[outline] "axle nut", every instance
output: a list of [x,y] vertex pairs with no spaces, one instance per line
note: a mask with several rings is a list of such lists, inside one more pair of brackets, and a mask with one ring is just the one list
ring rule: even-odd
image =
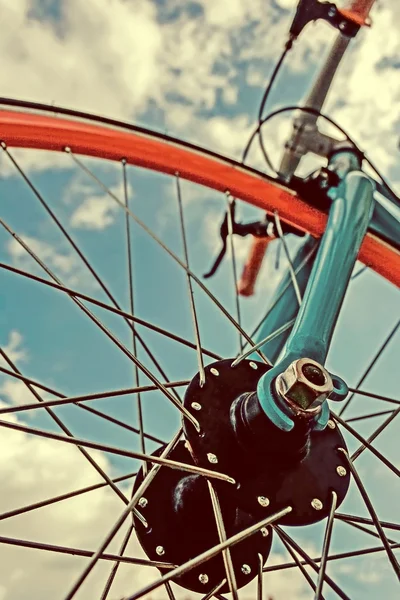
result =
[[331,377],[326,369],[314,360],[307,358],[303,358],[292,362],[285,371],[278,376],[276,380],[276,388],[281,397],[286,400],[292,409],[298,414],[306,412],[313,414],[319,412],[322,404],[333,390],[333,383]]

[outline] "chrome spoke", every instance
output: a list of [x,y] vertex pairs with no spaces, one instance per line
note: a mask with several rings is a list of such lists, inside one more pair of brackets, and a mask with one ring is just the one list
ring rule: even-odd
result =
[[262,340],[253,346],[243,354],[239,356],[232,362],[231,367],[237,366],[240,362],[266,343],[274,339],[293,325],[296,319],[293,319],[288,322],[267,336]]
[[[360,387],[365,380],[391,340],[395,335],[400,326],[400,319],[393,328],[380,347],[361,377],[355,387],[356,389]],[[341,409],[338,415],[342,415],[348,407],[352,401],[354,397],[354,392],[347,400]]]
[[280,239],[283,246],[288,263],[289,270],[292,281],[293,286],[299,306],[300,306],[302,301],[302,297],[299,285],[297,279],[295,270],[290,255],[289,251],[281,225],[279,215],[277,211],[274,211],[274,215],[275,225]]
[[227,580],[225,579],[223,579],[220,583],[215,586],[208,594],[201,599],[202,600],[211,600],[214,596],[217,597],[219,597],[219,595],[217,596],[217,593],[222,589],[225,584]]
[[[236,202],[229,192],[226,192],[227,200],[227,213],[228,236],[229,244],[231,255],[231,263],[235,296],[236,316],[236,320],[241,328],[241,320],[240,299],[238,289],[238,281],[236,260],[234,243],[233,232],[232,211],[234,207]],[[242,353],[243,349],[242,337],[239,331],[239,353]]]
[[[34,541],[8,537],[0,536],[0,544],[3,544],[37,550],[42,550],[56,553],[67,554],[88,558],[92,557],[94,553],[93,551],[70,547],[41,543]],[[115,561],[122,563],[132,564],[142,566],[157,567],[155,568],[170,570],[175,566],[169,563],[158,561],[154,561],[126,556],[119,556],[118,554],[108,553],[104,553],[99,558],[100,560]]]
[[[308,564],[318,574],[319,572],[319,568],[315,560],[310,557],[281,527],[275,525],[275,528],[280,534],[288,543],[304,560],[303,564]],[[336,583],[324,572],[323,578],[342,600],[351,600]],[[264,571],[265,572],[269,570],[267,567]],[[296,562],[294,563],[290,563],[297,566]]]
[[[133,280],[132,250],[131,243],[130,221],[127,213],[125,213],[126,237],[126,248],[128,268],[129,294],[129,304],[130,312],[133,316],[135,313],[135,306]],[[141,450],[143,454],[146,452],[144,432],[142,405],[140,391],[137,394],[137,407]],[[126,168],[126,162],[125,158],[122,162],[123,182],[125,205],[128,209],[129,203]],[[134,323],[130,323],[132,331],[132,347],[134,356],[138,356],[136,339],[137,335],[136,329]],[[134,381],[137,388],[140,384],[138,364],[134,364]],[[147,467],[146,463],[143,463],[143,468],[146,472]]]
[[[218,497],[216,492],[211,482],[207,481],[208,485],[213,509],[215,519],[218,533],[219,541],[222,542],[226,541],[226,532],[222,514]],[[231,555],[229,548],[225,548],[222,552],[223,560],[227,579],[229,587],[233,600],[238,600],[238,595],[236,578]]]
[[[56,496],[46,500],[40,501],[4,512],[0,514],[0,521],[41,508],[87,493],[96,490],[103,488],[109,485],[107,481],[101,483],[95,484]],[[126,475],[121,476],[112,479],[113,483],[121,482],[136,476],[137,472],[133,472]]]
[[[214,471],[168,459],[162,459],[153,455],[149,455],[122,449],[117,447],[99,443],[84,439],[64,436],[48,431],[8,421],[0,420],[0,426],[24,432],[73,445],[80,446],[102,451],[121,456],[147,461],[153,463],[167,466],[174,469],[181,470],[186,472],[198,474],[235,484],[235,480],[227,475]],[[124,496],[125,501],[128,505],[128,499]]]
[[[146,224],[129,209],[125,207],[122,201],[81,161],[74,155],[70,148],[66,148],[65,151],[70,154],[75,163],[92,179],[124,210],[128,213],[131,218],[178,264],[183,268],[218,308],[231,323],[241,334],[248,343],[252,344],[252,340],[229,313],[225,308],[203,283],[191,270],[187,268],[182,260],[169,248],[161,240]],[[267,359],[259,349],[258,353],[263,361],[269,364]]]
[[[52,420],[67,436],[58,436],[77,446],[80,452],[88,462],[126,505],[128,501],[125,495],[85,449],[80,445],[76,443],[76,439],[71,432],[62,421],[54,412],[51,408],[46,407],[45,410]],[[21,374],[19,370],[4,350],[0,346],[0,354],[15,373]],[[29,383],[25,382],[27,389],[32,393],[39,403],[43,403],[43,399],[34,387]],[[15,423],[7,423],[6,427],[11,425],[20,427]]]
[[263,600],[263,569],[264,559],[263,557],[259,552],[258,557],[258,563],[257,584],[257,600]]
[[391,546],[388,540],[370,499],[355,468],[353,463],[348,454],[344,449],[340,448],[338,450],[343,454],[346,459],[356,484],[378,533],[387,554],[390,562],[398,578],[400,579],[400,565],[395,556]]
[[[400,407],[393,412],[371,435],[368,439],[363,441],[362,445],[354,452],[351,458],[352,461],[359,457],[366,448],[371,449],[371,444],[378,436],[394,419],[400,412]],[[363,440],[358,440],[361,441]]]
[[324,536],[323,548],[321,558],[316,590],[314,600],[321,600],[322,596],[322,591],[326,569],[327,562],[327,558],[329,551],[335,512],[337,504],[337,495],[335,491],[331,492],[332,499],[330,511],[328,518]]
[[251,526],[222,542],[185,563],[177,567],[156,581],[148,585],[138,592],[126,598],[125,600],[135,600],[156,589],[166,582],[178,577],[194,568],[211,558],[212,558],[224,550],[245,539],[258,531],[262,528],[281,518],[293,510],[290,506],[272,515],[256,524]]
[[[182,337],[178,336],[167,330],[157,326],[145,320],[119,309],[113,307],[97,299],[66,286],[55,282],[47,280],[36,275],[17,268],[17,267],[0,262],[0,268],[37,282],[43,285],[65,293],[70,296],[74,296],[102,308],[107,311],[118,315],[164,336],[185,346],[196,350],[196,345]],[[202,350],[203,354],[208,356],[216,360],[222,360],[221,356],[203,347]]]
[[[350,515],[343,513],[336,513],[335,518],[337,518],[346,521],[353,521],[359,523],[364,523],[370,525],[374,524],[372,520],[365,517],[354,515]],[[400,531],[400,524],[384,521],[380,521],[382,527],[397,531]]]
[[[350,433],[367,448],[373,454],[395,474],[399,477],[400,475],[400,470],[394,465],[380,452],[367,440],[361,436],[358,432],[345,421],[340,417],[331,411],[331,414],[335,420],[343,426]],[[352,460],[356,460],[353,457]],[[396,413],[399,411],[395,411]]]
[[[121,563],[120,561],[116,561],[107,580],[106,584],[102,593],[100,600],[106,600],[110,591],[111,587],[113,583],[119,567]],[[119,557],[122,557],[130,540],[134,528],[132,523],[128,529],[125,535],[118,554]]]
[[[80,588],[97,563],[99,559],[122,526],[127,518],[135,507],[137,503],[157,474],[162,465],[156,463],[145,476],[142,482],[133,495],[131,499],[126,507],[105,537],[80,576],[69,592],[65,597],[65,600],[72,600]],[[164,459],[168,456],[170,452],[175,446],[182,434],[181,428],[173,439],[161,453],[160,458]]]
[[[309,564],[305,561],[300,561],[295,551],[291,547],[286,540],[281,534],[279,530],[276,530],[281,541],[285,547],[287,551],[291,556],[294,562],[293,565],[298,567],[314,592],[316,589],[316,585],[304,566],[305,564]],[[321,600],[324,598],[321,594]],[[262,570],[265,572],[265,569]]]
[[[180,402],[153,374],[142,362],[138,360],[136,356],[104,325],[96,315],[89,310],[83,302],[74,296],[70,296],[74,303],[88,316],[90,320],[96,324],[101,331],[106,334],[108,338],[112,340],[115,345],[143,372],[174,405],[193,425],[198,432],[199,430],[199,424],[197,420]],[[18,242],[54,281],[62,285],[62,283],[58,278],[29,247],[1,218],[0,223]]]
[[347,423],[352,422],[374,418],[378,416],[381,416],[389,414],[391,415],[395,414],[393,410],[385,410],[387,411],[382,411],[375,413],[373,413],[356,417],[348,418],[346,421]]
[[[183,210],[182,198],[179,174],[175,174],[180,225],[184,252],[184,258],[189,301],[197,350],[197,355],[199,374],[199,383],[202,388],[206,380],[201,344],[200,334],[192,284],[192,281],[189,272],[189,257],[185,224]],[[129,216],[127,213],[126,215],[127,219]]]

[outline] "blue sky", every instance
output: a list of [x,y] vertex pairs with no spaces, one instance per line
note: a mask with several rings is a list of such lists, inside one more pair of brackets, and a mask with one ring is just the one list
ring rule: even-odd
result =
[[[0,43],[8,61],[0,77],[1,95],[46,102],[126,119],[238,157],[254,121],[262,89],[283,46],[295,1],[283,0],[273,2],[206,0],[190,3],[177,0],[124,2],[120,0],[17,1],[12,4],[0,0],[7,27]],[[23,373],[68,395],[133,386],[133,365],[73,304],[67,296],[0,270],[0,343],[8,348]],[[333,116],[355,137],[395,185],[399,180],[397,141],[399,135],[398,106],[400,91],[397,66],[400,44],[395,25],[400,12],[395,0],[384,2],[373,14],[374,28],[359,35],[344,62],[327,105]],[[70,158],[43,152],[17,151],[15,155],[125,310],[129,308],[124,215],[108,197],[74,165]],[[7,430],[3,440],[5,460],[0,470],[6,483],[0,511],[99,481],[74,449]],[[327,365],[351,384],[356,382],[399,316],[398,290],[373,273],[365,272],[350,285]],[[105,296],[3,154],[0,159],[3,218],[68,285],[105,301]],[[132,228],[136,314],[187,339],[194,340],[184,272],[133,223]],[[0,522],[0,535],[95,548],[122,508],[112,494],[96,492],[42,511]],[[33,586],[42,600],[62,597],[85,564],[74,557],[32,555],[32,551],[0,547],[0,600],[21,600]],[[178,256],[183,256],[174,179],[133,168],[128,169],[131,208]],[[192,271],[200,275],[209,268],[218,244],[218,229],[225,207],[225,196],[182,181],[182,191]],[[270,108],[301,100],[334,33],[325,23],[309,27],[292,52],[272,96]],[[338,562],[329,571],[352,598],[396,598],[396,581],[383,553],[343,564]],[[357,463],[381,519],[398,520],[398,483],[393,475],[366,451]],[[203,345],[225,357],[236,355],[238,348],[237,333],[202,292],[194,290]],[[73,407],[58,410],[75,435],[139,450],[137,437]],[[195,352],[178,347],[154,332],[141,331],[171,380],[192,377],[197,368]],[[285,262],[275,269],[276,243],[268,252],[255,297],[241,300],[244,327],[250,332],[269,303]],[[143,396],[145,428],[151,433],[169,441],[179,425],[178,413],[158,391]],[[398,333],[362,388],[399,398],[395,381],[400,345]],[[302,600],[312,596],[301,576],[284,571],[268,579],[275,600],[288,597]],[[375,539],[338,522],[332,542],[334,552],[380,544]],[[0,260],[44,276],[3,228],[0,232]],[[228,260],[208,286],[234,316],[233,281]],[[137,421],[135,402],[131,397],[96,401],[92,405],[134,425]],[[86,163],[118,196],[122,197],[122,166],[90,160]],[[136,586],[157,574],[122,566],[111,599],[132,591],[133,574]],[[6,404],[28,403],[32,398],[22,384],[0,375],[0,398]],[[94,311],[124,344],[131,346],[130,332],[122,320],[97,307]],[[375,446],[399,466],[395,421]],[[320,552],[322,525],[293,533],[314,556]],[[88,581],[79,598],[98,598],[109,571],[103,564]],[[122,474],[135,468],[135,461],[94,454],[110,474]],[[278,163],[280,145],[287,131],[286,119],[270,125],[268,141]],[[381,409],[379,402],[358,397],[347,414],[354,416]],[[342,511],[367,515],[356,490],[351,490]],[[54,428],[47,416],[38,411],[17,418],[39,427]],[[380,418],[354,423],[361,435],[368,435],[381,422]],[[239,265],[245,261],[248,241],[239,240],[236,245]],[[239,217],[248,219],[258,212],[241,204]],[[276,544],[272,561],[286,556],[281,546]],[[149,368],[153,365],[140,349],[139,357]],[[130,555],[141,554],[132,540]],[[261,167],[260,158],[254,153],[251,163]],[[348,437],[350,451],[358,446]],[[162,589],[152,599],[164,598]]]

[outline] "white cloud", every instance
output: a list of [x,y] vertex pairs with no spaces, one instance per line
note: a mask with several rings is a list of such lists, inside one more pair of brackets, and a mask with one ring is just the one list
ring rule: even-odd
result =
[[[74,210],[70,218],[70,224],[75,228],[94,230],[102,230],[114,223],[115,216],[118,211],[122,212],[122,208],[117,203],[109,194],[96,193],[94,189],[90,186],[80,186],[80,190],[76,189],[73,184],[73,193],[69,189],[68,196],[71,202],[73,196],[76,203],[77,196],[81,196],[80,200],[82,200],[78,207]],[[122,184],[118,185],[110,186],[110,192],[122,201],[124,192]],[[132,186],[128,185],[128,196],[131,200],[133,196]]]
[[[19,331],[15,330],[11,330],[8,336],[8,340],[6,344],[3,348],[4,352],[8,355],[12,362],[26,361],[28,357],[28,354],[26,350],[23,346],[23,336]],[[7,364],[3,357],[0,357],[0,364],[7,367]]]

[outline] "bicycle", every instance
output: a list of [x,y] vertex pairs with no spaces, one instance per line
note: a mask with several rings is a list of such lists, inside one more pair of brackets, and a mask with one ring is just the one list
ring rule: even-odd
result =
[[[348,285],[357,259],[395,285],[400,283],[399,223],[394,215],[374,199],[374,186],[397,209],[400,202],[383,177],[377,183],[361,169],[367,159],[347,134],[342,142],[318,131],[325,98],[342,55],[367,18],[374,0],[354,0],[349,11],[341,10],[329,3],[300,1],[290,32],[290,37],[262,101],[256,131],[267,166],[272,167],[262,135],[263,123],[286,111],[295,111],[293,130],[278,171],[274,177],[176,139],[117,121],[72,110],[2,98],[0,116],[1,146],[8,159],[95,280],[98,288],[84,293],[55,274],[54,267],[70,276],[62,256],[39,258],[47,251],[23,238],[2,218],[0,223],[13,239],[14,256],[19,259],[25,251],[48,278],[20,263],[0,263],[5,276],[41,283],[39,295],[53,291],[70,301],[134,364],[134,387],[115,389],[124,371],[115,376],[114,390],[84,393],[61,393],[56,385],[23,375],[10,353],[1,349],[3,375],[23,383],[35,401],[0,406],[1,426],[10,437],[14,431],[76,446],[103,481],[2,512],[1,522],[101,488],[109,488],[126,506],[95,551],[2,535],[1,544],[85,556],[89,560],[64,597],[69,600],[84,592],[83,586],[100,559],[114,563],[100,596],[107,599],[121,564],[157,567],[162,575],[127,596],[135,600],[163,586],[169,599],[176,597],[171,581],[208,599],[227,592],[239,599],[238,591],[257,576],[257,598],[261,598],[271,572],[297,566],[317,599],[333,591],[339,598],[350,598],[327,572],[328,561],[339,557],[330,553],[333,524],[339,522],[377,538],[382,545],[340,553],[346,558],[384,551],[395,575],[400,576],[400,567],[394,551],[400,546],[384,530],[399,531],[400,525],[379,519],[354,462],[366,449],[397,477],[400,469],[371,443],[397,417],[399,400],[349,387],[344,379],[324,366]],[[39,149],[64,153],[74,166],[91,179],[122,210],[125,220],[130,310],[125,310],[99,274],[102,264],[94,267],[11,149]],[[184,180],[221,192],[227,200],[227,211],[221,227],[223,248],[210,272],[217,271],[229,242],[234,282],[238,280],[233,235],[254,235],[253,246],[238,288],[243,295],[252,295],[268,243],[278,238],[289,265],[270,307],[251,336],[242,325],[238,294],[235,319],[194,272],[184,223]],[[178,322],[178,334],[138,314],[133,282],[131,221],[169,257],[183,271],[193,322],[194,344],[187,326],[179,333],[179,308],[169,308],[167,283],[183,284],[169,269],[165,278],[160,267],[166,312]],[[304,106],[285,107],[263,117],[268,94],[285,56],[309,20],[324,18],[339,31],[333,50]],[[183,247],[183,259],[131,209],[129,167],[133,165],[174,177],[177,200],[178,228]],[[199,315],[205,310],[201,300],[194,295],[194,282],[239,333],[239,355],[233,356],[206,348],[202,338],[214,340],[213,322],[201,330]],[[367,439],[341,417],[355,397],[348,393],[365,395],[398,407],[378,413],[386,418]],[[166,397],[182,415],[182,426],[167,445],[161,431],[146,433],[143,422],[155,419],[146,414],[145,394],[155,404]],[[315,525],[326,519],[321,555],[315,560],[287,533],[285,526]],[[86,414],[114,423],[129,448],[133,432],[139,436],[139,449],[130,450],[100,441],[87,424]],[[132,486],[123,490],[116,484],[134,476],[130,473],[111,478],[99,454],[89,454],[89,450],[107,452],[131,464],[133,458],[142,464]],[[109,188],[81,156],[96,157],[116,163],[122,172],[122,193]],[[350,485],[359,491],[370,516],[336,513],[347,495]],[[305,178],[294,174],[304,153],[317,151],[328,163]],[[235,208],[239,199],[264,211],[269,217],[245,223],[236,223]],[[40,407],[63,433],[22,421],[17,413],[37,414]],[[268,560],[275,537],[285,547],[293,562],[269,565]],[[137,395],[138,428],[115,399]],[[163,349],[171,372],[183,369],[184,378],[170,380],[151,348]],[[124,555],[134,529],[147,558]],[[109,553],[109,545],[127,522],[131,522],[118,550]],[[285,235],[306,236],[292,258]],[[82,416],[72,432],[65,422],[79,406]],[[197,354],[197,368],[183,358],[181,346]],[[351,456],[344,434],[349,433],[361,444]],[[69,321],[60,302],[59,309],[67,325],[56,332],[67,339]],[[114,410],[114,414],[93,407],[97,399]],[[399,329],[397,322],[375,359]],[[116,324],[112,316],[121,318],[131,338]],[[173,355],[165,338],[181,344]],[[144,245],[147,259],[151,262],[152,246]],[[178,423],[166,413],[169,429]],[[152,315],[151,302],[140,311]],[[344,402],[337,415],[334,402]],[[98,346],[96,360],[105,361]],[[353,417],[367,420],[377,413]],[[107,303],[98,296],[99,288],[107,297]],[[316,573],[315,582],[304,564]],[[136,170],[136,179],[147,176]],[[183,400],[178,390],[186,388]]]

